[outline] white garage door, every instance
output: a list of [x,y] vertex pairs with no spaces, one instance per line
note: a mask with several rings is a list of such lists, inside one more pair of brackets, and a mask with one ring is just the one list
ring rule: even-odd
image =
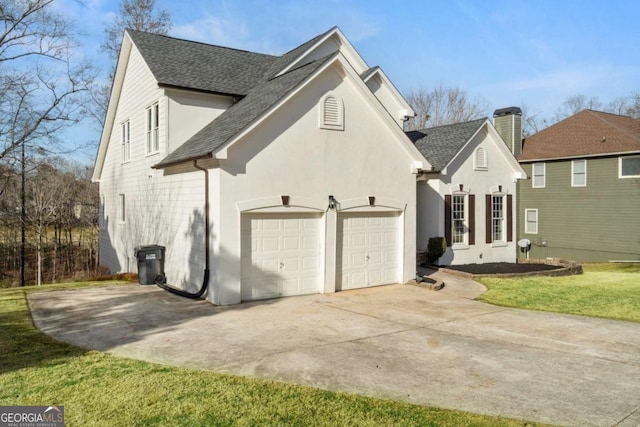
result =
[[377,214],[365,213],[354,213],[350,214],[340,214],[338,220],[338,237],[336,290],[342,290],[359,288],[399,282],[401,280],[400,221],[400,213],[381,213]]
[[312,214],[243,214],[242,218],[241,233],[241,300],[253,300],[320,292],[320,215]]

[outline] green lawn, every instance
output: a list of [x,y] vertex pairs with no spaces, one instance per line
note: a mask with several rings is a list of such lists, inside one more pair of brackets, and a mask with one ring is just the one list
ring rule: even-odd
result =
[[47,289],[86,286],[90,284],[44,286],[40,288],[2,289],[0,293],[0,405],[64,405],[66,426],[189,426],[242,425],[409,426],[533,426],[530,423],[408,404],[243,377],[171,367],[121,358],[98,352],[85,350],[51,339],[34,328],[26,300],[26,293]]
[[488,287],[488,291],[478,299],[495,305],[590,316],[640,322],[640,263],[630,264],[607,263],[605,264],[587,264],[583,266],[584,274],[564,277],[537,277],[504,279],[492,278],[483,278],[479,280]]

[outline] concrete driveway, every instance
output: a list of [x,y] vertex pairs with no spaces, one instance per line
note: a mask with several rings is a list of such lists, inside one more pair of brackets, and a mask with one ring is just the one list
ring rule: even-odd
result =
[[640,426],[640,324],[496,307],[472,300],[483,291],[480,284],[438,272],[448,285],[439,293],[410,285],[396,285],[325,295],[311,295],[222,307],[180,298],[152,286],[114,286],[30,294],[29,301],[36,325],[48,335],[77,345],[143,360],[258,377],[415,403],[556,424],[583,426]]

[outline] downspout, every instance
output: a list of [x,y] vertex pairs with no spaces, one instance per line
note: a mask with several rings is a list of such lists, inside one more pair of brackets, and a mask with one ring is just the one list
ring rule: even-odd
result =
[[180,296],[193,299],[200,299],[208,288],[210,260],[209,250],[210,246],[209,229],[210,220],[209,207],[209,182],[208,169],[198,166],[197,160],[193,160],[193,164],[195,168],[204,172],[205,176],[205,203],[204,207],[205,211],[205,222],[204,226],[205,240],[205,265],[203,282],[198,292],[193,293],[172,287],[166,284],[166,279],[164,275],[160,276],[162,280],[156,280],[156,284],[163,289]]

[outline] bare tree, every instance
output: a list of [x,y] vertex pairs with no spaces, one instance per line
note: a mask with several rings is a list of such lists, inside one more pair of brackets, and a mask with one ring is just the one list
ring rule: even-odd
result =
[[155,0],[122,0],[119,6],[119,13],[104,29],[105,39],[100,49],[107,54],[112,62],[108,72],[108,84],[101,84],[97,83],[90,89],[94,107],[87,110],[87,114],[94,118],[101,128],[103,128],[109,101],[112,81],[114,76],[123,36],[124,30],[128,29],[166,35],[172,27],[171,16],[165,9],[156,10]]
[[85,64],[73,65],[72,56],[75,47],[72,22],[51,9],[53,0],[0,0],[0,18],[2,22],[0,29],[0,124],[0,162],[13,169],[19,164],[20,183],[21,285],[25,283],[26,212],[27,196],[26,190],[27,160],[32,152],[49,153],[71,148],[60,140],[60,131],[65,127],[78,121],[82,95],[87,89],[93,77],[92,68]]
[[464,122],[475,119],[487,114],[488,106],[484,100],[477,98],[471,98],[466,91],[460,89],[455,87],[446,87],[441,84],[430,90],[422,87],[410,90],[405,97],[416,113],[416,117],[410,119],[405,130],[411,130],[420,129],[454,123]]
[[71,61],[73,43],[71,26],[65,19],[51,11],[52,0],[0,0],[0,14],[3,24],[0,34],[0,118],[0,160],[20,162],[18,152],[25,145],[41,147],[49,151],[59,148],[57,137],[62,128],[79,120],[77,113],[81,104],[80,96],[87,88],[93,77],[91,68],[85,64],[74,66]]
[[579,112],[586,109],[599,110],[603,110],[603,105],[597,97],[589,97],[581,94],[568,97],[563,103],[556,113],[555,122],[558,122]]
[[103,51],[108,53],[113,63],[114,69],[119,53],[123,32],[126,29],[130,29],[158,34],[166,35],[172,26],[171,17],[169,13],[164,9],[160,10],[155,10],[155,0],[122,0],[119,6],[119,14],[105,28],[105,40],[101,47]]

